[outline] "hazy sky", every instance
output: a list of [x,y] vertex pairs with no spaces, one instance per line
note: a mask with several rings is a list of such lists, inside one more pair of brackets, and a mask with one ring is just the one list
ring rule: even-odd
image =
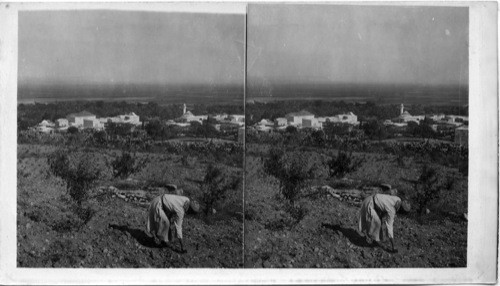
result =
[[442,84],[468,84],[468,8],[432,7],[423,7],[311,5],[248,5],[248,81],[250,85],[263,85],[277,83],[358,83],[423,84],[427,85]]
[[88,10],[84,11],[32,11],[19,13],[19,71],[18,75],[20,84],[27,83],[40,83],[119,84],[123,83],[156,84],[243,84],[244,33],[245,25],[244,14],[173,13],[122,11]]

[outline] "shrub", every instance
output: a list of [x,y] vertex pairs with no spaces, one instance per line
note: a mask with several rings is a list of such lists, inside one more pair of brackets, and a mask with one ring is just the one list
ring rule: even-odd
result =
[[234,177],[230,176],[219,167],[217,167],[210,163],[207,168],[205,176],[203,181],[201,184],[202,193],[201,202],[203,203],[205,215],[208,215],[215,204],[222,201],[226,199],[229,190],[235,190],[241,182],[241,177]]
[[439,199],[441,194],[441,190],[448,190],[452,189],[454,183],[454,179],[450,177],[444,178],[444,181],[440,180],[441,176],[436,169],[426,164],[422,168],[421,172],[417,180],[412,182],[414,185],[413,200],[416,204],[417,212],[421,214],[425,213],[425,209],[430,203]]
[[125,178],[138,171],[143,168],[146,163],[146,160],[138,160],[136,155],[132,156],[130,152],[124,151],[121,155],[114,160],[111,164],[113,168],[113,174],[115,178]]
[[291,134],[299,132],[298,131],[298,129],[294,126],[289,125],[289,126],[286,127],[285,130],[286,133],[291,133]]
[[268,157],[264,163],[264,169],[267,174],[275,177],[279,182],[279,188],[280,194],[283,199],[284,210],[297,222],[303,219],[308,212],[300,206],[297,206],[296,204],[308,180],[313,178],[315,169],[313,162],[306,152],[296,152],[284,153],[280,148],[274,148],[269,151]]
[[325,145],[326,139],[325,133],[321,130],[316,130],[311,133],[311,137],[312,145],[322,147]]
[[94,144],[96,144],[100,146],[105,145],[108,143],[108,140],[106,131],[101,130],[96,132],[92,136]]
[[54,175],[59,177],[66,181],[68,193],[75,204],[73,207],[73,211],[84,224],[85,224],[91,219],[95,212],[91,207],[84,205],[89,198],[90,193],[96,181],[102,176],[103,170],[93,157],[88,153],[75,154],[62,149],[56,151],[48,157],[49,168]]
[[293,206],[299,197],[302,189],[305,185],[306,181],[313,178],[315,169],[309,155],[304,152],[295,152],[285,153],[276,147],[270,150],[268,158],[264,163],[264,168],[267,174],[271,175],[278,179],[280,184],[280,194]]
[[344,151],[340,150],[339,151],[338,155],[331,158],[327,163],[329,171],[329,177],[343,177],[348,173],[356,171],[361,165],[365,161],[361,158],[357,158],[353,156],[352,151],[348,153]]
[[71,134],[75,134],[79,132],[78,128],[74,126],[70,126],[67,130],[68,133]]
[[63,178],[63,179],[69,176],[68,171],[69,173],[69,158],[67,152],[66,152],[62,150],[57,150],[52,154],[48,157],[48,161],[49,167],[53,174],[56,176]]
[[101,170],[93,166],[93,163],[89,156],[85,156],[76,163],[76,168],[70,168],[63,174],[62,178],[67,182],[68,186],[69,195],[75,200],[78,205],[81,205],[88,197],[90,190],[94,184],[99,178],[101,174]]

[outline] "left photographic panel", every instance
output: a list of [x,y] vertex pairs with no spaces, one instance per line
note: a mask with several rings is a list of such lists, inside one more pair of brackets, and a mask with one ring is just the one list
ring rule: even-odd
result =
[[222,4],[214,5],[191,3],[187,5],[156,6],[152,9],[125,9],[119,4],[81,9],[47,9],[23,10],[18,12],[17,143],[17,267],[152,268],[235,268],[243,266],[243,200],[244,74],[245,8]]

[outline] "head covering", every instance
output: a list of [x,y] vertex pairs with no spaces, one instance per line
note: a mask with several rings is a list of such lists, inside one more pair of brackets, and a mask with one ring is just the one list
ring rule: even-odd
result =
[[398,194],[398,190],[396,189],[390,189],[390,194],[394,196],[397,196]]
[[200,210],[200,206],[198,202],[194,200],[192,200],[189,205],[190,209],[195,213],[198,213]]
[[184,190],[180,188],[179,188],[175,190],[175,194],[181,196],[185,195],[184,194]]
[[383,191],[387,191],[391,190],[391,185],[389,184],[381,184],[380,187],[381,187]]
[[401,202],[403,203],[401,204],[404,211],[406,212],[410,212],[411,208],[411,206],[409,202],[405,200]]
[[169,184],[165,185],[165,186],[169,193],[170,192],[175,192],[177,189],[177,185],[173,184]]

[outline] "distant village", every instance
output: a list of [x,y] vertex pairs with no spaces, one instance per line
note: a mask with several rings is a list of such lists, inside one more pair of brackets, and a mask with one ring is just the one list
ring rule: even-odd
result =
[[[87,111],[81,111],[83,112],[69,114],[64,118],[60,118],[53,122],[49,120],[44,120],[31,129],[43,133],[66,132],[70,127],[74,127],[80,130],[105,130],[108,124],[112,123],[119,124],[130,124],[137,127],[143,126],[148,123],[140,120],[140,117],[133,112],[126,114],[113,117],[105,117],[97,118],[97,116]],[[238,128],[238,137],[243,136],[244,132],[245,116],[237,114],[218,114],[214,115],[210,115],[210,119],[213,119],[212,124],[215,129],[220,131],[222,125],[230,125],[235,128]],[[209,119],[209,115],[195,115],[186,109],[186,103],[183,106],[183,115],[178,118],[164,122],[168,126],[189,127],[195,122],[200,124]]]
[[[259,132],[270,132],[283,130],[290,126],[296,127],[298,129],[309,128],[317,130],[322,130],[326,123],[341,123],[356,126],[360,124],[357,116],[351,112],[323,117],[317,117],[312,113],[302,109],[302,111],[289,113],[283,117],[277,118],[273,121],[267,119],[263,119],[252,126],[253,129]],[[382,123],[386,126],[401,130],[404,130],[411,121],[418,124],[427,118],[434,122],[430,125],[433,130],[437,132],[444,129],[455,131],[455,142],[462,144],[467,144],[468,136],[468,116],[438,114],[412,115],[404,109],[404,105],[400,104],[400,115],[395,118],[386,120]]]
[[[322,117],[317,117],[312,113],[302,109],[301,111],[289,113],[282,117],[277,118],[272,121],[268,119],[263,119],[252,126],[250,128],[259,132],[271,132],[283,130],[290,126],[300,129],[308,128],[316,130],[322,130],[327,123],[339,123],[354,126],[361,125],[357,115],[352,112]],[[70,114],[53,122],[49,120],[44,120],[37,125],[33,127],[34,130],[45,133],[64,132],[70,127],[75,127],[79,129],[105,130],[108,123],[125,124],[130,124],[137,127],[142,126],[148,123],[140,120],[139,116],[133,112],[126,114],[113,117],[105,117],[97,118],[97,116],[87,111]],[[384,125],[395,129],[404,130],[410,122],[418,124],[426,119],[431,119],[433,123],[429,125],[433,130],[437,132],[444,129],[449,130],[454,130],[455,136],[455,142],[462,144],[467,144],[468,138],[468,116],[438,114],[412,115],[405,109],[403,104],[400,105],[400,115],[396,118],[385,120]],[[186,109],[186,104],[183,104],[183,115],[173,120],[168,120],[163,123],[167,126],[190,127],[195,122],[201,124],[211,118],[211,124],[217,131],[221,131],[221,126],[225,126],[230,125],[238,129],[238,141],[242,142],[245,131],[245,115],[235,114],[195,115]]]

